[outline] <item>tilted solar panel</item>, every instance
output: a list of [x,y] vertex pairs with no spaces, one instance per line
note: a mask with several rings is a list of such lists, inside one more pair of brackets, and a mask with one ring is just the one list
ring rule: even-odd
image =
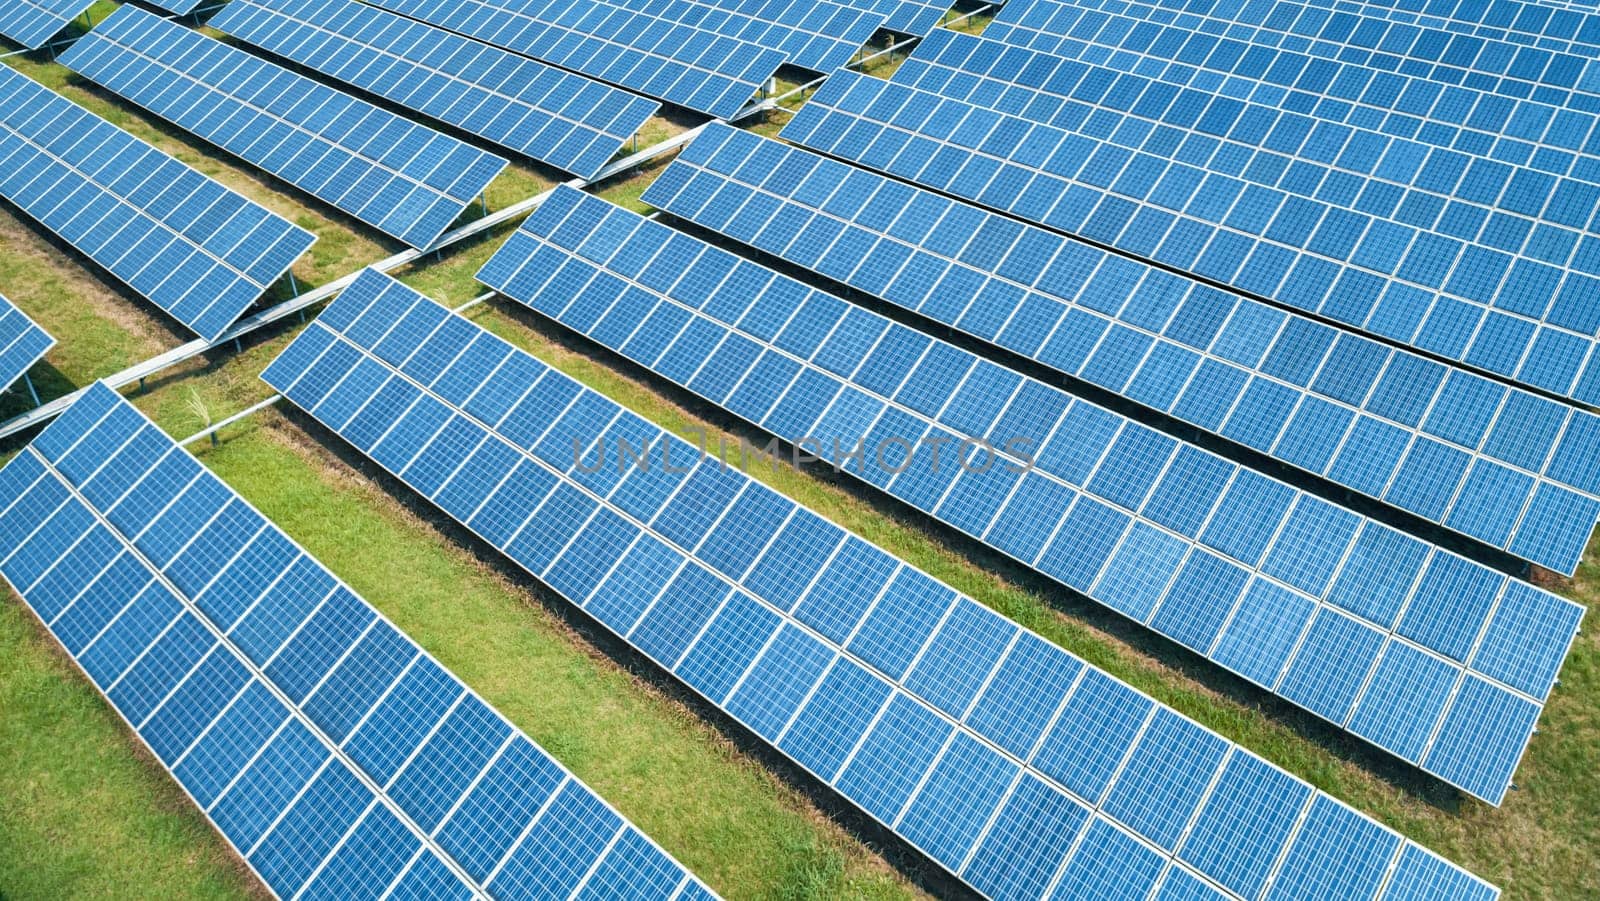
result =
[[3,295],[0,295],[0,392],[7,390],[17,381],[54,346],[55,340]]
[[496,144],[588,179],[593,176],[626,145],[659,107],[656,102],[353,0],[240,0],[228,4],[207,24],[280,56],[477,135]]
[[[1293,0],[1276,0],[1261,4],[1231,4],[1215,6],[1163,0],[1161,4],[1174,11],[1187,11],[1192,4],[1207,14],[1224,14],[1246,25],[1268,24],[1299,36],[1312,37],[1330,19],[1339,21],[1344,29],[1362,29],[1362,43],[1391,57],[1394,53],[1374,39],[1385,20],[1414,28],[1401,30],[1398,43],[1404,49],[1417,35],[1416,27],[1456,33],[1466,37],[1502,41],[1562,53],[1600,47],[1600,19],[1586,11],[1565,11],[1515,0],[1408,0],[1402,3],[1343,0],[1326,7]],[[1456,52],[1474,52],[1469,44]]]
[[937,27],[949,12],[953,4],[932,0],[843,0],[847,5],[881,14],[885,17],[882,27],[893,32],[919,37],[927,34]]
[[[1308,130],[1333,140],[1307,142],[1296,158],[1256,146],[1254,129],[1263,122],[1230,98],[1194,95],[1202,104],[1173,104],[1161,116],[1198,125],[1192,130],[1074,100],[1084,120],[1070,129],[1044,125],[970,103],[844,71],[829,80],[781,133],[798,143],[1153,261],[1562,395],[1586,401],[1600,399],[1600,354],[1595,351],[1600,309],[1586,300],[1600,285],[1600,236],[1544,222],[1538,228],[1571,239],[1552,255],[1541,245],[1514,254],[1492,246],[1504,232],[1495,224],[1533,228],[1533,218],[1460,201],[1310,161],[1339,146],[1350,130]],[[1402,180],[1435,171],[1422,163],[1424,152],[1385,154],[1377,169]],[[1558,195],[1585,209],[1600,201],[1575,180],[1564,179]],[[1352,197],[1387,198],[1377,215],[1346,206]],[[1523,184],[1502,171],[1469,181],[1483,187]],[[1310,183],[1326,179],[1338,203],[1307,197]],[[1554,190],[1554,176],[1535,183]],[[1249,140],[1221,140],[1230,131]]]
[[192,13],[202,5],[202,0],[149,0],[148,5],[164,10],[178,16],[183,16]]
[[[1159,883],[1188,897],[1309,896],[1416,898],[1439,892],[1489,899],[1496,890],[1239,748],[711,458],[697,459],[694,448],[395,281],[369,271],[337,299],[263,373],[264,380],[443,510],[976,889],[995,897],[1144,897]],[[618,439],[644,456],[622,466]]]
[[709,897],[709,892],[652,842],[115,393],[97,383],[0,472],[0,572],[270,890],[283,898],[424,897],[612,897],[619,884],[640,898]]
[[507,161],[177,24],[131,6],[123,6],[61,56],[60,62],[99,84],[374,227],[416,248],[428,248],[484,191]]
[[36,49],[42,46],[74,20],[86,12],[94,0],[3,0],[0,4],[0,36],[27,49]]
[[[1593,49],[1551,50],[1517,41],[1462,34],[1460,29],[1425,28],[1409,22],[1390,22],[1376,16],[1332,13],[1326,5],[1289,2],[1224,6],[1155,0],[1112,7],[1101,0],[1091,0],[1082,7],[1097,24],[1101,15],[1116,12],[1177,21],[1178,26],[1208,34],[1223,46],[1255,41],[1270,46],[1287,46],[1325,60],[1318,70],[1326,70],[1334,58],[1377,72],[1403,73],[1424,78],[1439,88],[1452,85],[1594,112],[1600,111],[1600,98],[1591,94],[1600,81],[1600,63],[1593,62]],[[997,29],[984,35],[1050,52],[1077,40],[1092,40],[1092,24],[1082,23],[1076,4],[1047,0],[1025,0],[1005,6],[996,18]],[[1217,39],[1217,32],[1226,32],[1226,40]],[[1272,6],[1272,15],[1261,15]]]
[[[1098,44],[1082,55],[1104,66],[964,35],[939,35],[914,55],[929,62],[898,70],[893,81],[1071,130],[1097,109],[1225,139],[1209,162],[1177,129],[1149,144],[1121,137],[1117,142],[1133,150],[1179,141],[1162,152],[1217,173],[1236,174],[1248,186],[1231,208],[1212,206],[1211,218],[1294,247],[1301,246],[1375,272],[1419,282],[1426,265],[1459,267],[1441,285],[1465,301],[1593,337],[1597,324],[1573,298],[1600,286],[1587,259],[1597,251],[1580,240],[1600,204],[1600,136],[1592,113],[1515,100],[1426,80],[1410,82],[1417,90],[1403,95],[1399,78],[1386,78],[1374,92],[1405,103],[1406,113],[1383,120],[1353,113],[1341,97],[1319,105],[1307,91],[1291,97],[1269,86],[1260,98],[1238,99],[1252,81],[1237,79],[1225,90],[1207,80],[1181,87],[1152,79],[1156,57],[1139,64]],[[1531,324],[1515,331],[1491,318],[1468,349],[1475,320],[1458,325],[1438,313],[1412,339],[1469,357],[1508,356],[1506,348],[1478,346],[1488,340],[1512,346],[1532,335]],[[1522,377],[1550,391],[1569,392],[1567,370],[1544,376],[1532,369]],[[1307,68],[1307,83],[1325,86],[1335,78],[1330,62]],[[1423,128],[1415,109],[1437,98],[1435,123]],[[1307,220],[1302,235],[1293,238],[1281,218],[1291,213]],[[1284,60],[1282,72],[1293,73],[1310,58]],[[1247,45],[1233,41],[1219,55],[1230,57]],[[1352,67],[1358,85],[1376,72]],[[1210,178],[1194,195],[1198,200],[1215,187]],[[1252,70],[1269,64],[1258,54],[1249,61]],[[1387,242],[1387,257],[1372,256],[1379,242]],[[1510,357],[1495,370],[1514,375]],[[1327,235],[1333,225],[1345,230],[1339,241]],[[1011,84],[1018,70],[1027,72],[1026,83]],[[1131,183],[1123,179],[1114,189],[1128,195]],[[1180,51],[1166,44],[1160,58]],[[1463,121],[1478,130],[1460,135]],[[1586,274],[1560,275],[1569,266]],[[1168,191],[1167,205],[1181,205]]]
[[[1496,85],[1481,78],[1440,80],[1413,71],[1413,65],[1391,70],[1350,61],[1348,52],[1323,56],[1281,46],[1284,34],[1266,33],[1257,44],[1241,26],[1232,26],[1224,39],[1210,33],[1227,20],[1189,16],[1193,23],[1171,24],[1158,6],[1089,0],[1069,4],[1038,0],[1024,17],[1031,20],[1050,8],[1049,24],[1038,30],[1020,25],[991,25],[980,40],[942,40],[943,47],[924,46],[896,72],[895,81],[932,87],[928,79],[967,81],[951,71],[932,75],[906,71],[937,65],[994,78],[995,84],[961,86],[966,99],[1008,89],[1004,83],[1014,80],[1028,87],[1046,87],[1061,69],[1061,61],[1092,59],[1110,67],[1282,109],[1307,113],[1319,120],[1408,136],[1421,142],[1473,156],[1508,161],[1537,159],[1537,168],[1551,174],[1585,174],[1592,183],[1596,176],[1576,161],[1573,152],[1590,145],[1598,117],[1572,101],[1574,92],[1540,88],[1537,101],[1515,84],[1496,94]],[[990,108],[1005,108],[1006,102],[988,101]],[[1022,52],[1024,47],[1050,55]],[[1014,52],[1000,44],[1018,45]]]
[[[1577,390],[1571,382],[1583,360],[1577,354],[1600,326],[1600,316],[1584,298],[1600,290],[1600,242],[1589,237],[1600,203],[1600,116],[1509,98],[1417,79],[1406,94],[1398,78],[1385,78],[1372,92],[1404,103],[1405,111],[1383,120],[1355,114],[1341,96],[1319,104],[1315,93],[1247,90],[1254,78],[1217,86],[1212,78],[1179,87],[1149,77],[1165,59],[1180,58],[1180,71],[1195,73],[1195,58],[1170,42],[1152,46],[1154,56],[1140,57],[1093,44],[1081,55],[1103,66],[946,31],[931,37],[895,75],[894,82],[1070,130],[1099,113],[1129,112],[1140,122],[1175,126],[1164,135],[1113,139],[1124,148],[1154,150],[1209,170],[1204,183],[1190,182],[1194,200],[1184,211],[1245,233],[1263,235],[1279,244],[1431,287],[1435,281],[1470,307],[1449,299],[1433,307],[1425,322],[1390,323],[1383,333],[1565,395]],[[1185,205],[1171,187],[1183,168],[1159,173],[1145,155],[1120,172],[1090,163],[1077,176],[1119,194],[1178,209]],[[1305,72],[1305,82],[1325,86],[1337,79],[1329,62],[1312,65],[1305,58],[1281,60],[1283,73]],[[1384,315],[1360,305],[1334,313],[1350,324],[1378,329]],[[1229,137],[1208,162],[1191,139],[1200,133]],[[1236,201],[1223,200],[1216,185],[1235,173],[1241,163]],[[1234,122],[1212,99],[1235,104],[1255,92]],[[1332,302],[1312,288],[1294,299],[1298,305]],[[1424,127],[1417,109],[1435,100],[1435,121]],[[1222,58],[1236,57],[1246,45],[1235,41],[1216,49]],[[1571,333],[1533,338],[1540,322]],[[1425,267],[1451,267],[1444,278],[1422,278]],[[1202,53],[1216,41],[1206,34],[1188,46]],[[1269,60],[1255,54],[1246,70],[1269,67]],[[1361,85],[1375,73],[1358,69],[1350,84]],[[1321,179],[1308,161],[1331,164]],[[1564,357],[1551,363],[1540,356],[1553,351]],[[1115,117],[1093,127],[1118,127]],[[1528,351],[1535,339],[1546,347]]]
[[203,338],[215,339],[279,278],[315,240],[315,236],[139,140],[7,66],[0,66],[0,195]]
[[1340,484],[1567,575],[1575,570],[1600,514],[1600,417],[1160,269],[806,151],[717,124],[701,134],[644,193],[643,201],[791,262]]
[[825,74],[846,65],[871,38],[882,23],[884,16],[822,0],[721,0],[609,0],[614,5],[780,51],[786,55],[789,64]]
[[718,118],[730,118],[759,93],[786,59],[782,52],[589,0],[372,0],[375,5],[662,100]]
[[[490,286],[790,442],[808,440],[839,468],[1455,785],[1497,804],[1530,737],[1542,697],[1572,642],[1584,608],[1417,540],[958,349],[576,190],[562,189],[540,208],[485,267]],[[1537,685],[1511,672],[1538,660]],[[681,366],[687,346],[698,346],[697,365]],[[1329,633],[1346,637],[1343,647],[1326,648]],[[1516,646],[1515,664],[1498,650]]]

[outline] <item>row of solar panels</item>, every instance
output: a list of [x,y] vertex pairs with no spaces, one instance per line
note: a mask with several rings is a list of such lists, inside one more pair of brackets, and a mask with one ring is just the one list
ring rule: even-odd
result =
[[271,891],[283,898],[470,897],[705,898],[709,890],[109,388],[96,384],[0,471],[0,571],[132,729]]

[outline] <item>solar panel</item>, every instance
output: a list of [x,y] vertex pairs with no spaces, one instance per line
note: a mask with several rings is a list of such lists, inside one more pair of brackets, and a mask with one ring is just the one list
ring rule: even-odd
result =
[[[1331,152],[1367,146],[1342,126],[1299,132],[1330,140],[1284,140],[1301,147],[1296,158],[1211,134],[1250,132],[1264,121],[1235,100],[1204,95],[1203,105],[1173,103],[1162,117],[1197,125],[1193,131],[1117,112],[1105,103],[1082,104],[1084,123],[1069,129],[1047,126],[936,94],[845,72],[827,82],[781,133],[799,143],[1157,262],[1554,393],[1583,400],[1600,399],[1600,354],[1593,353],[1600,317],[1584,299],[1599,288],[1600,238],[1543,221],[1539,232],[1568,239],[1567,252],[1553,254],[1533,245],[1515,254],[1493,248],[1504,228],[1533,230],[1535,219],[1438,195],[1312,161]],[[1399,139],[1380,138],[1389,145],[1376,169],[1397,179],[1429,177],[1436,170]],[[1554,205],[1593,206],[1578,181],[1547,176],[1537,183],[1556,191]],[[1496,175],[1468,176],[1465,190],[1493,190],[1525,183],[1507,167]],[[1325,180],[1338,203],[1310,198],[1311,183]],[[1380,195],[1398,202],[1390,219],[1370,212]],[[1511,190],[1501,205],[1531,202],[1534,191]],[[1130,98],[1117,91],[1113,106]],[[1282,175],[1284,187],[1266,186]]]
[[[316,419],[869,814],[981,892],[1002,898],[1111,893],[1143,898],[1159,883],[1211,897],[1254,895],[1258,882],[1315,895],[1344,878],[1368,897],[1455,888],[1466,897],[1493,898],[1496,890],[819,517],[694,448],[395,281],[369,271],[334,301],[263,373],[263,379]],[[1259,829],[1228,828],[1241,799],[1275,798]],[[644,456],[619,468],[621,439]]]
[[428,248],[483,192],[507,161],[150,13],[124,5],[61,56],[60,61],[78,73],[366,223],[416,248]]
[[694,27],[783,52],[790,64],[824,74],[847,65],[883,22],[883,16],[825,0],[614,0],[614,5],[668,21]]
[[200,336],[213,340],[291,267],[316,237],[210,179],[10,68],[0,65],[0,195]]
[[[1383,332],[1512,375],[1540,321],[1573,333],[1546,348],[1567,351],[1555,365],[1529,354],[1519,375],[1525,382],[1562,394],[1583,360],[1571,358],[1596,332],[1596,316],[1578,310],[1600,280],[1563,269],[1594,270],[1579,239],[1600,198],[1600,132],[1591,113],[1502,97],[1423,78],[1405,84],[1374,69],[1352,66],[1343,78],[1329,61],[1245,53],[1242,40],[1219,45],[1209,33],[1189,44],[1177,30],[1146,59],[1096,43],[1074,42],[1097,67],[1046,52],[1012,49],[986,38],[945,33],[931,37],[893,81],[1072,130],[1097,108],[1136,113],[1142,123],[1159,122],[1229,139],[1209,162],[1195,156],[1192,141],[1178,155],[1216,174],[1232,172],[1231,163],[1245,160],[1241,191],[1229,210],[1217,205],[1216,178],[1207,178],[1184,211],[1216,221],[1380,274],[1395,273],[1416,285],[1425,266],[1457,266],[1442,283],[1448,292],[1475,305],[1467,315],[1434,307],[1427,322],[1391,325]],[[1310,89],[1330,89],[1334,98],[1267,85],[1252,92],[1253,76],[1220,85],[1212,75],[1180,88],[1148,78],[1176,56],[1184,81],[1211,47],[1252,73],[1272,69]],[[1171,177],[1135,160],[1121,177],[1078,174],[1119,194],[1179,209],[1184,203],[1129,184],[1139,176]],[[1363,87],[1405,110],[1383,118],[1353,109],[1346,97]],[[1150,142],[1122,139],[1122,146],[1149,149],[1162,140],[1184,140],[1177,130]],[[1241,112],[1206,105],[1219,94],[1243,104]],[[1091,107],[1068,97],[1092,98],[1114,78],[1116,86]],[[1521,319],[1490,316],[1479,326],[1484,304]],[[1333,163],[1321,182],[1306,161]],[[1285,216],[1306,221],[1292,236]],[[1360,325],[1362,314],[1345,309],[1344,320]],[[1381,242],[1387,257],[1380,263],[1371,255]],[[1431,124],[1419,122],[1432,103]],[[1270,151],[1250,157],[1251,146]],[[1321,299],[1311,290],[1301,301]]]
[[[1242,7],[1228,12],[1240,21],[1256,24],[1266,23],[1298,35],[1312,35],[1330,15],[1365,29],[1378,28],[1380,23],[1368,23],[1368,19],[1385,20],[1399,24],[1527,46],[1554,52],[1580,51],[1600,47],[1600,24],[1590,11],[1563,11],[1524,2],[1483,2],[1479,0],[1394,4],[1376,0],[1372,2],[1340,2],[1334,9],[1321,9],[1300,2],[1274,3],[1266,7]],[[1406,47],[1413,32],[1402,31],[1399,46]],[[1183,1],[1170,4],[1162,3],[1175,11],[1189,8]],[[1377,46],[1389,57],[1394,52],[1369,39],[1363,42]],[[1215,11],[1201,8],[1195,11],[1210,14]],[[1462,46],[1456,53],[1469,49]]]
[[0,294],[0,391],[5,391],[17,381],[54,346],[55,340],[5,297]]
[[1350,488],[1559,572],[1573,573],[1600,515],[1600,467],[1593,466],[1600,417],[1169,272],[746,132],[718,125],[705,130],[642,195],[645,202],[828,277]]
[[202,5],[202,0],[150,0],[149,5],[164,10],[177,16],[183,16],[192,13]]
[[787,57],[779,51],[588,0],[374,0],[374,5],[526,55],[717,118],[732,117],[765,86]]
[[[1368,71],[1416,76],[1434,84],[1434,93],[1453,85],[1458,92],[1487,91],[1511,99],[1532,98],[1541,104],[1600,112],[1600,99],[1587,91],[1600,81],[1600,65],[1591,64],[1593,49],[1552,50],[1486,36],[1468,36],[1455,29],[1428,28],[1407,22],[1386,22],[1379,16],[1342,11],[1335,15],[1325,6],[1291,2],[1223,9],[1208,5],[1156,0],[1156,4],[1118,5],[1114,11],[1165,20],[1177,18],[1182,28],[1209,33],[1220,46],[1259,42],[1270,47],[1306,48],[1315,58],[1351,63]],[[1094,41],[1093,26],[1074,27],[1082,12],[1094,11],[1096,20],[1114,9],[1100,0],[1090,0],[1080,8],[1053,0],[1028,0],[1006,6],[996,18],[999,28],[984,35],[1052,52],[1064,43]],[[1311,75],[1332,81],[1325,61]],[[1275,7],[1271,16],[1260,14],[1269,5]],[[1491,120],[1500,113],[1494,109],[1483,117]],[[1215,38],[1217,32],[1226,32],[1226,40]]]
[[207,24],[266,50],[525,155],[585,178],[593,177],[632,138],[659,107],[658,103],[352,0],[241,0],[229,4]]
[[74,20],[85,13],[93,0],[6,0],[0,7],[0,35],[27,49],[36,49],[42,46]]
[[[1343,45],[1326,45],[1318,54],[1284,47],[1288,34],[1234,25],[1223,18],[1185,16],[1183,25],[1172,23],[1162,9],[1148,5],[1119,4],[1116,14],[1100,0],[1069,4],[1041,0],[1015,12],[1015,20],[986,29],[983,37],[1073,60],[1092,59],[1123,71],[1133,69],[1166,82],[1191,85],[1253,102],[1314,115],[1320,121],[1333,121],[1381,131],[1405,133],[1417,141],[1478,156],[1510,160],[1539,153],[1541,167],[1564,174],[1574,168],[1563,157],[1584,146],[1595,125],[1591,97],[1545,86],[1531,92],[1519,83],[1475,74],[1425,73],[1409,62],[1396,68],[1358,62],[1363,56]],[[997,52],[989,40],[918,52],[925,63],[950,53],[977,52],[986,60]],[[996,68],[989,71],[1007,81],[1015,76],[1015,69]],[[1028,84],[1044,85],[1050,76],[1030,73]],[[1226,39],[1209,33],[1226,27]],[[896,81],[915,83],[897,71]],[[1220,81],[1207,72],[1225,75]]]
[[937,27],[949,12],[953,4],[940,2],[936,0],[845,0],[849,5],[884,15],[883,28],[900,34],[923,37]]
[[[1406,135],[1419,142],[1474,157],[1513,162],[1536,157],[1539,171],[1594,180],[1586,164],[1573,161],[1573,151],[1584,148],[1595,129],[1598,98],[1545,86],[1530,93],[1526,85],[1458,72],[1423,74],[1410,62],[1396,69],[1356,62],[1363,54],[1329,45],[1320,55],[1284,48],[1287,35],[1235,26],[1221,18],[1186,16],[1184,25],[1168,24],[1161,8],[1144,5],[1119,7],[1124,14],[1111,14],[1099,0],[1067,5],[1041,0],[1018,16],[1018,23],[987,28],[982,42],[946,42],[943,48],[919,47],[917,70],[948,56],[951,66],[1010,82],[1020,65],[1040,64],[1025,81],[1039,87],[1051,81],[1052,60],[1020,52],[1003,65],[989,65],[997,55],[1012,56],[987,39],[1011,43],[1067,60],[1093,59],[1109,66],[1285,110],[1312,114],[1317,120]],[[952,72],[910,74],[903,66],[894,80],[936,89],[927,79],[960,79]],[[974,84],[962,84],[961,93],[969,100],[980,96]],[[1227,27],[1227,39],[1209,33]],[[997,85],[984,85],[981,94],[991,94]]]
[[115,393],[97,383],[0,472],[0,571],[137,735],[272,892],[281,897],[594,897],[624,883],[635,898],[667,898],[710,894],[670,857]]
[[[598,199],[567,188],[552,196],[484,268],[492,287],[792,443],[806,441],[835,466],[1389,751],[1493,803],[1501,798],[1583,612],[1582,607],[1426,544],[952,346],[800,284]],[[1362,677],[1414,658],[1439,679],[1428,698],[1359,691]],[[1448,709],[1463,680],[1481,682],[1505,715],[1491,723]],[[1510,642],[1523,649],[1522,663],[1543,660],[1537,685],[1508,675],[1493,654],[1473,655]],[[1365,638],[1328,655],[1300,638],[1335,621]],[[1429,754],[1429,745],[1480,747],[1472,762]],[[1549,631],[1533,630],[1510,609],[1537,606]],[[1337,666],[1356,679],[1336,694],[1326,691],[1325,676]],[[1384,728],[1397,721],[1413,722],[1412,731],[1394,736]],[[694,364],[683,365],[685,342],[698,346]]]

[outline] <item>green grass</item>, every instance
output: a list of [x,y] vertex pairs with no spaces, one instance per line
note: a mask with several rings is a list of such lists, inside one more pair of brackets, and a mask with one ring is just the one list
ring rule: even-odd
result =
[[[212,467],[407,631],[715,887],[734,897],[904,896],[914,890],[876,855],[657,684],[630,672],[555,612],[560,604],[458,541],[433,513],[403,501],[278,413],[264,413],[225,430],[220,448],[196,448]],[[1518,776],[1521,788],[1499,809],[1457,797],[1306,715],[989,556],[968,554],[935,529],[818,470],[757,466],[752,475],[1497,884],[1513,898],[1600,897],[1600,643],[1592,630],[1579,637]],[[14,597],[0,600],[0,898],[112,895],[134,884],[171,899],[231,896],[258,890],[243,867]],[[38,376],[47,396],[134,363],[185,338],[11,214],[0,214],[0,288],[62,341]],[[190,163],[318,232],[319,247],[295,269],[306,284],[337,277],[396,249],[220,156],[29,56],[12,63]],[[736,441],[741,432],[718,429],[704,409],[510,305],[497,301],[474,308],[471,318],[667,428]],[[174,435],[187,435],[204,425],[189,404],[197,396],[215,421],[271,393],[255,376],[296,329],[291,323],[235,355],[195,360],[155,380],[137,402]],[[453,307],[483,292],[472,276],[515,225],[509,224],[398,273],[404,280]],[[490,187],[491,206],[500,207],[554,183],[551,174],[518,164]],[[599,194],[633,209],[662,161],[602,184]],[[1600,545],[1595,545],[1575,580],[1553,587],[1585,603],[1600,602]],[[643,147],[695,123],[656,118],[640,139]],[[787,117],[778,112],[749,127],[770,136]]]

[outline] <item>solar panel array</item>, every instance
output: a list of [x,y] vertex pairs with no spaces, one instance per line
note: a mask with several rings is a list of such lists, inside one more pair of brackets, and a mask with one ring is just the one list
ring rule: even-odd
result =
[[0,195],[200,336],[213,340],[287,271],[316,238],[310,233],[210,179],[5,65],[0,67]]
[[414,897],[615,897],[621,886],[638,898],[711,897],[684,869],[110,389],[98,383],[0,472],[0,570],[105,697],[269,888],[283,898]]
[[[1043,0],[1027,4],[1013,22],[985,29],[984,41],[964,45],[969,51],[989,55],[1009,53],[996,42],[1039,50],[1064,60],[1095,60],[1122,71],[1135,70],[1169,83],[1189,85],[1291,111],[1313,112],[1318,119],[1403,134],[1430,145],[1508,160],[1537,155],[1539,166],[1560,175],[1573,168],[1564,158],[1571,149],[1583,147],[1596,119],[1570,91],[1538,90],[1539,100],[1521,98],[1522,89],[1511,85],[1509,93],[1497,93],[1480,78],[1468,78],[1473,87],[1430,79],[1406,67],[1396,71],[1345,61],[1342,53],[1331,58],[1283,47],[1284,35],[1267,33],[1251,40],[1247,30],[1219,18],[1184,16],[1187,25],[1173,24],[1159,7],[1085,0],[1072,4]],[[1011,79],[1016,70],[993,66],[983,73],[967,62],[965,71]],[[962,44],[923,54],[922,66]],[[1025,83],[1041,87],[1051,76],[1030,73]],[[1032,55],[1023,53],[1016,59],[1026,66]],[[1228,28],[1226,38],[1208,32]]]
[[[1534,98],[1538,103],[1600,112],[1600,98],[1586,93],[1586,87],[1600,80],[1600,66],[1589,69],[1592,52],[1555,51],[1405,23],[1387,22],[1367,15],[1330,15],[1328,7],[1286,2],[1275,15],[1261,16],[1259,7],[1222,9],[1184,3],[1107,4],[1104,0],[1090,0],[1082,6],[1050,0],[1027,0],[1007,7],[997,17],[997,29],[986,36],[1055,53],[1079,42],[1099,42],[1092,32],[1103,17],[1115,13],[1175,22],[1179,28],[1208,33],[1220,49],[1260,45],[1253,55],[1255,61],[1265,60],[1263,49],[1291,47],[1316,59],[1345,62],[1368,77],[1378,74],[1416,76],[1433,84],[1434,94],[1451,85],[1454,97],[1484,91],[1510,98]],[[1324,61],[1309,75],[1332,83],[1334,68]],[[1112,33],[1120,32],[1126,25],[1106,17]],[[1190,43],[1190,58],[1202,52],[1198,43]],[[1283,62],[1280,74],[1287,73],[1289,64]]]
[[[801,109],[782,134],[799,143],[1160,263],[1564,396],[1600,401],[1600,353],[1594,352],[1600,309],[1586,301],[1600,286],[1600,237],[1529,214],[1550,199],[1554,216],[1588,220],[1600,195],[1579,181],[1488,162],[1486,169],[1458,153],[1439,166],[1428,164],[1425,145],[1275,113],[1258,116],[1242,102],[1192,91],[1175,103],[1181,88],[1113,74],[1099,87],[1127,84],[1094,102],[1063,101],[1083,115],[1078,124],[1062,129],[913,88],[841,71]],[[1456,193],[1486,192],[1491,198],[1510,185],[1499,209],[1398,183],[1454,184],[1467,171]],[[1346,166],[1316,162],[1335,156],[1351,161]],[[1131,104],[1149,117],[1115,110]]]
[[1074,376],[1556,571],[1574,572],[1600,513],[1600,416],[1394,348],[1055,234],[755,135],[716,124],[702,133],[642,195],[646,203]]
[[0,8],[0,35],[27,49],[36,49],[42,46],[74,20],[85,13],[93,0],[7,0]]
[[1374,0],[1371,2],[1351,3],[1350,9],[1369,15],[1387,16],[1397,21],[1412,22],[1438,27],[1467,24],[1475,26],[1472,32],[1543,45],[1577,37],[1592,42],[1600,41],[1600,29],[1589,15],[1577,16],[1553,11],[1547,7],[1514,0],[1493,0],[1489,2],[1453,0],[1432,0],[1420,4],[1415,2],[1397,3]]
[[62,63],[95,82],[370,225],[416,248],[428,248],[483,192],[508,161],[135,7],[123,6],[59,57]]
[[613,5],[783,52],[790,64],[825,74],[846,65],[882,24],[883,16],[825,0],[614,0]]
[[374,5],[613,84],[718,118],[730,118],[759,93],[786,59],[782,52],[588,0],[373,0]]
[[297,63],[581,177],[591,178],[616,155],[658,109],[657,103],[559,69],[351,0],[240,0],[224,6],[208,25]]
[[561,189],[484,267],[489,285],[790,442],[809,439],[841,469],[1422,768],[1493,803],[1501,799],[1583,613],[1582,607],[1455,556],[960,350],[575,190]]
[[[1494,897],[1493,888],[791,502],[658,428],[393,280],[367,272],[306,329],[262,375],[268,383],[447,513],[979,891],[998,897],[1145,897],[1159,883],[1174,896]],[[651,462],[616,466],[618,438],[646,451]]]
[[4,296],[0,294],[0,392],[8,389],[42,358],[55,343],[54,339]]

